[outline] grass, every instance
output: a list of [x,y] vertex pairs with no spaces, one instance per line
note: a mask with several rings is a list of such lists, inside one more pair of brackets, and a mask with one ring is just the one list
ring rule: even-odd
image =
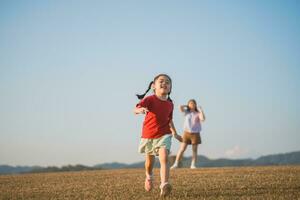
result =
[[[73,199],[71,200],[82,199],[158,199],[159,195],[159,170],[155,169],[154,173],[155,177],[155,188],[150,192],[145,192],[143,187],[144,183],[144,169],[122,169],[120,170],[107,170],[72,172],[42,173],[15,175],[0,175],[0,199],[36,199],[40,200],[47,199]],[[186,199],[271,199],[300,199],[300,166],[271,166],[267,167],[202,168],[194,170],[188,169],[180,169],[172,170],[170,180],[173,187],[172,195],[167,199],[181,200]]]

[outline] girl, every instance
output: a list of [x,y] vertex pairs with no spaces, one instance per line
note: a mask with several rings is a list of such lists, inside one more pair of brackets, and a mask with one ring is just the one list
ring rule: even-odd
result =
[[192,144],[192,149],[193,153],[192,156],[191,169],[195,169],[196,167],[197,155],[198,144],[201,144],[201,139],[200,135],[201,127],[201,122],[205,122],[205,116],[203,111],[201,107],[197,109],[197,105],[196,100],[192,99],[188,101],[188,105],[181,105],[180,107],[180,111],[184,113],[185,117],[184,124],[184,132],[182,141],[180,149],[177,154],[176,159],[171,169],[178,168],[178,164],[181,159],[183,154],[186,149],[188,144]]
[[[170,195],[172,188],[168,181],[169,177],[168,156],[171,146],[171,140],[172,134],[176,139],[180,140],[181,138],[177,133],[172,120],[173,114],[173,104],[170,96],[172,85],[171,78],[165,74],[158,74],[149,85],[147,91],[142,95],[137,95],[138,99],[142,99],[136,106],[134,110],[134,114],[146,114],[143,124],[142,135],[139,147],[139,153],[145,153],[145,169],[146,173],[145,186],[145,191],[150,191],[153,187],[153,168],[155,160],[155,156],[159,156],[160,166],[160,173],[161,183],[160,187],[161,193],[159,194],[163,197]],[[145,98],[144,98],[146,94],[152,87],[154,94]]]

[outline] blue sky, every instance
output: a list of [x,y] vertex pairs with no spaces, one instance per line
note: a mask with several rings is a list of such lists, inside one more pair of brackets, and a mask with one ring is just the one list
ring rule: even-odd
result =
[[[267,1],[86,1],[0,1],[0,164],[23,165],[50,165],[83,164],[90,165],[115,161],[129,163],[143,160],[143,156],[137,153],[143,117],[133,115],[132,110],[137,101],[135,94],[143,92],[154,76],[160,73],[167,73],[173,78],[173,90],[171,96],[175,103],[174,120],[178,133],[182,132],[183,117],[177,107],[194,97],[203,108],[207,117],[202,134],[203,143],[198,152],[211,158],[244,158],[299,150],[300,87],[300,12],[300,3],[296,1]],[[177,152],[179,144],[173,139],[172,154]],[[192,152],[188,149],[186,155]]]

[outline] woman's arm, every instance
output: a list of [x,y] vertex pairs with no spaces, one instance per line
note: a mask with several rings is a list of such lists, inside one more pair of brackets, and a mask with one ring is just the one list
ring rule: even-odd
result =
[[202,122],[204,122],[206,119],[204,112],[202,108],[203,107],[200,107],[198,108],[199,112],[199,117]]
[[181,112],[185,112],[185,107],[186,109],[187,105],[180,105],[179,108]]

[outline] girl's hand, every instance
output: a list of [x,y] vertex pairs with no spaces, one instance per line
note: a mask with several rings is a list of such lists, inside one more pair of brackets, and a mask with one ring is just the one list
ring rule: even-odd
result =
[[136,108],[136,113],[139,114],[145,114],[149,112],[149,110],[147,108],[143,107],[138,107],[140,108]]
[[182,142],[182,137],[176,133],[177,134],[173,134],[174,138],[175,138],[180,142]]

